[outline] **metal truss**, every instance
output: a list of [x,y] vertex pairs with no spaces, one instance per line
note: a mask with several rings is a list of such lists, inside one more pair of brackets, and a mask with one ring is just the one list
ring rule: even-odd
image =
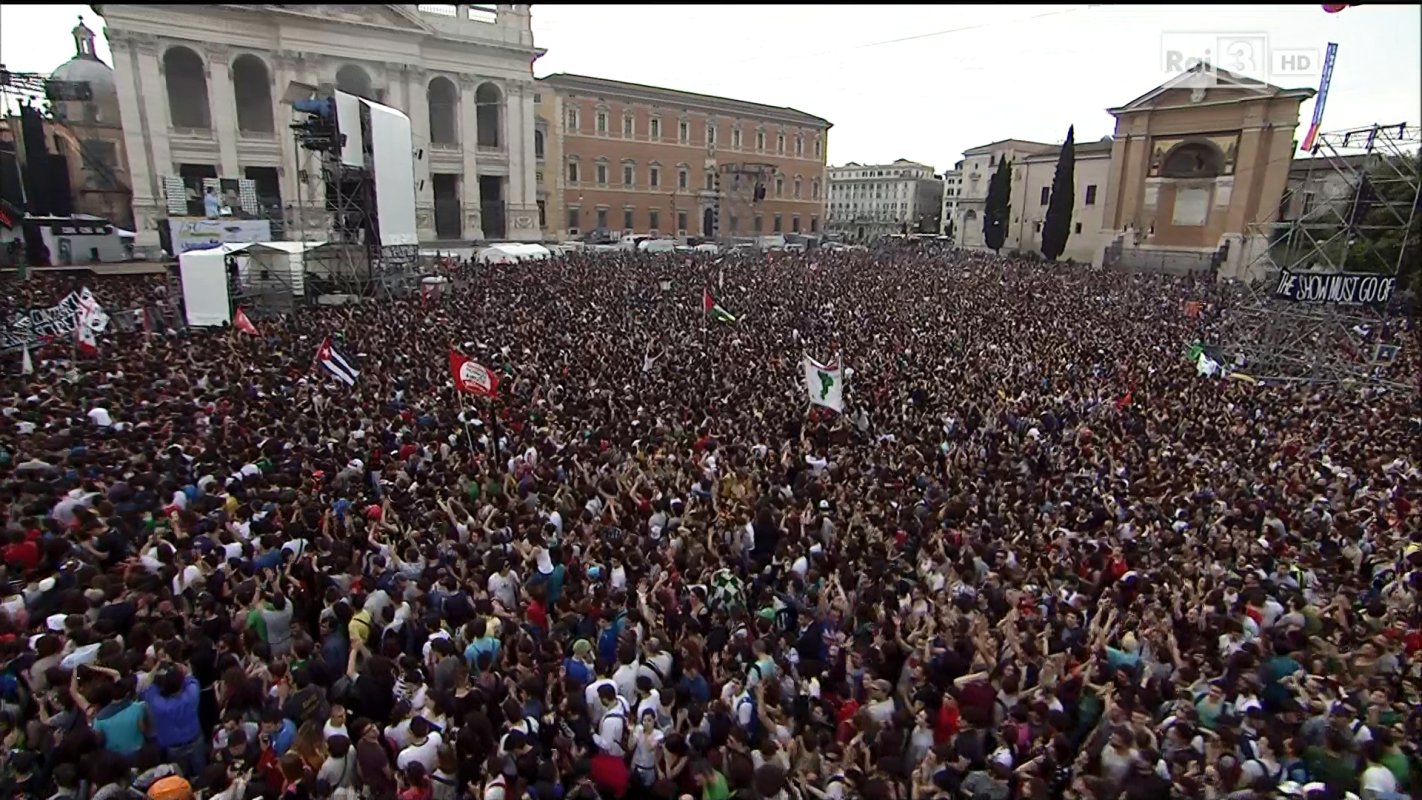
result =
[[[761,186],[767,195],[772,191],[774,178],[777,173],[776,165],[766,162],[736,162],[719,164],[716,175],[717,185],[717,235],[722,238],[733,237],[751,237],[763,234],[745,228],[752,226],[754,215],[761,211],[761,202],[755,199],[757,186]],[[735,216],[738,222],[736,230],[732,231],[726,221],[728,216]]]
[[1417,157],[1422,131],[1418,126],[1394,123],[1321,134],[1310,153],[1303,189],[1332,189],[1314,203],[1306,193],[1301,213],[1294,220],[1253,226],[1252,234],[1270,243],[1242,273],[1262,277],[1249,285],[1241,304],[1229,311],[1221,330],[1221,346],[1232,357],[1243,357],[1244,371],[1264,382],[1373,385],[1408,392],[1418,391],[1415,326],[1401,310],[1404,302],[1397,297],[1384,308],[1301,303],[1275,298],[1275,287],[1282,270],[1320,272],[1365,272],[1404,277],[1408,259],[1418,259],[1417,243],[1407,244],[1407,235],[1422,207],[1422,182]]

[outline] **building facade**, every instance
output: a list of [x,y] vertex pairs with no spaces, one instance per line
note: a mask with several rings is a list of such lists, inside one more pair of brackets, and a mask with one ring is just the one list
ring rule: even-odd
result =
[[497,5],[493,13],[474,6],[354,5],[212,5],[196,6],[95,5],[106,21],[105,33],[114,54],[118,104],[132,181],[134,218],[140,245],[157,243],[157,221],[169,215],[168,196],[177,178],[186,186],[208,179],[250,179],[263,208],[276,210],[286,231],[322,218],[323,188],[287,128],[293,113],[282,97],[292,82],[349,92],[396,108],[410,117],[416,150],[417,229],[423,241],[530,240],[540,239],[536,190],[533,62],[540,53],[533,45],[529,5]]
[[829,230],[838,235],[858,241],[867,241],[886,235],[927,232],[937,234],[941,225],[943,182],[936,178],[933,167],[899,158],[889,165],[861,165],[854,162],[830,169],[830,203]]
[[966,150],[960,168],[960,191],[954,218],[955,242],[958,246],[968,248],[983,248],[984,244],[982,216],[990,180],[999,163],[1005,159],[1014,162],[1020,158],[1057,152],[1060,146],[1025,140],[1007,139]]
[[558,238],[575,237],[598,231],[712,239],[786,233],[819,234],[825,217],[828,121],[798,110],[559,72],[538,81],[544,108],[557,111],[539,118],[559,138],[560,162],[545,159],[543,184],[549,195],[561,195],[562,218],[549,218],[549,232]]
[[[1074,195],[1070,232],[1065,249],[1059,258],[1088,263],[1094,262],[1102,247],[1101,227],[1104,205],[1103,190],[1109,177],[1112,141],[1108,138],[1098,142],[1077,143],[1074,147],[1073,189]],[[1004,247],[1005,252],[1015,250],[1021,253],[1041,253],[1042,232],[1060,153],[1060,145],[1053,152],[1026,156],[1012,162],[1011,206]]]
[[955,165],[954,169],[946,172],[941,177],[943,188],[940,234],[950,236],[955,236],[955,221],[957,212],[958,200],[962,191],[962,171],[963,161],[959,160]]

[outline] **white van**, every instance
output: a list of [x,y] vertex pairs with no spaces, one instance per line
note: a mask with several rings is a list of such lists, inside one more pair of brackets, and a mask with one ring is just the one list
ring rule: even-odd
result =
[[662,239],[644,238],[638,243],[637,248],[639,252],[660,253],[676,252],[677,248],[675,241],[671,239]]
[[629,234],[623,236],[618,243],[619,249],[633,251],[638,250],[641,242],[653,238],[649,235],[643,234]]

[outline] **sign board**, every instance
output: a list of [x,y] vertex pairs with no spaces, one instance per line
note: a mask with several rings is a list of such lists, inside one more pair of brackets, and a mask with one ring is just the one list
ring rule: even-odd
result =
[[1296,272],[1286,269],[1281,272],[1274,297],[1293,301],[1320,304],[1383,306],[1390,300],[1396,287],[1397,277],[1372,273],[1330,273]]
[[194,250],[207,249],[224,244],[253,243],[271,240],[271,226],[268,220],[207,219],[187,218],[169,218],[168,221],[174,255]]
[[56,236],[101,236],[111,234],[111,228],[109,224],[101,221],[87,222],[80,222],[66,221],[50,223],[50,232]]

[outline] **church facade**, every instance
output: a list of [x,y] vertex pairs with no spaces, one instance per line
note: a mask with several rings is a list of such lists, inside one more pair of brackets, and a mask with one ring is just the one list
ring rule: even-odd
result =
[[534,240],[542,239],[535,176],[535,85],[531,66],[541,52],[534,47],[528,5],[498,5],[493,12],[475,6],[356,5],[209,5],[191,6],[95,5],[106,21],[132,190],[138,245],[156,245],[159,225],[185,198],[171,198],[180,182],[189,195],[206,180],[249,180],[267,217],[291,239],[322,217],[323,190],[309,155],[298,148],[288,127],[294,117],[283,96],[292,82],[342,90],[397,108],[409,116],[413,129],[418,231],[422,241]]

